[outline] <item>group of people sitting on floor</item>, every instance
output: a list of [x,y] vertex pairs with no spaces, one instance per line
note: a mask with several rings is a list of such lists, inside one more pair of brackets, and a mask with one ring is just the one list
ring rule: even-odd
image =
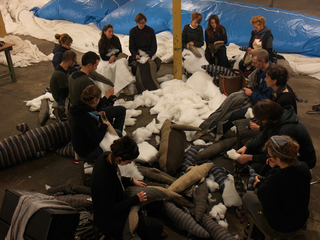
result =
[[[262,178],[257,178],[254,184],[257,192],[248,192],[243,199],[245,211],[252,214],[255,219],[266,231],[275,236],[284,237],[291,235],[304,226],[309,215],[308,208],[310,193],[311,170],[316,164],[316,154],[310,135],[297,116],[296,96],[287,82],[289,77],[286,68],[272,63],[272,35],[270,29],[265,26],[265,18],[256,15],[250,22],[254,27],[247,50],[251,55],[251,60],[254,70],[249,77],[249,85],[239,91],[250,101],[255,122],[250,123],[250,128],[261,133],[255,138],[250,140],[237,151],[241,156],[235,160],[244,165],[249,164]],[[146,201],[147,196],[142,192],[130,198],[125,195],[124,187],[128,185],[146,186],[145,183],[128,178],[121,177],[118,166],[130,163],[140,154],[137,145],[129,136],[122,137],[122,133],[126,111],[123,106],[113,106],[114,98],[114,89],[110,88],[101,99],[101,91],[91,79],[104,79],[95,72],[101,58],[111,64],[122,58],[127,58],[123,54],[119,38],[115,36],[111,25],[106,25],[102,31],[99,46],[100,56],[93,52],[88,52],[83,55],[80,68],[77,64],[77,56],[70,48],[73,39],[67,34],[55,35],[60,44],[54,48],[53,64],[55,69],[50,80],[50,87],[54,98],[60,106],[64,106],[69,102],[69,118],[71,126],[71,139],[75,151],[82,159],[97,160],[92,177],[92,195],[96,224],[103,234],[114,239],[121,239],[122,230],[131,207],[137,203]],[[145,53],[148,62],[154,61],[159,71],[161,61],[156,60],[157,43],[154,30],[145,24],[147,20],[144,14],[140,13],[135,18],[137,26],[130,30],[129,41],[130,58],[129,63],[132,73],[136,74],[138,63],[141,56],[141,50]],[[206,50],[205,56],[209,63],[229,67],[226,54],[227,34],[216,15],[211,15],[205,33]],[[194,12],[191,17],[191,24],[184,27],[182,34],[183,47],[198,55],[196,48],[204,45],[202,27],[199,25],[202,19],[201,14]],[[139,227],[137,231],[142,239],[160,239],[165,237],[162,223],[155,219],[140,217]],[[104,137],[110,123],[121,138],[111,145],[111,153],[104,153],[99,144]],[[228,131],[236,120],[245,118],[248,107],[240,108],[234,111],[223,126],[223,132]]]

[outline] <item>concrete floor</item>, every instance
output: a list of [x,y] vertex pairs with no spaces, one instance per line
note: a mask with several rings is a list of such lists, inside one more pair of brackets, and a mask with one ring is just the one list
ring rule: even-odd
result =
[[[42,94],[44,88],[48,86],[50,77],[53,70],[51,62],[42,62],[25,68],[15,68],[17,79],[17,83],[12,83],[10,77],[0,80],[0,139],[20,133],[15,128],[17,124],[24,122],[28,124],[31,129],[40,126],[37,112],[30,112],[24,101],[32,99]],[[6,169],[0,171],[0,204],[4,198],[5,189],[11,188],[31,190],[35,190],[42,193],[46,193],[44,185],[56,186],[67,183],[82,184],[79,166],[74,164],[72,158],[60,156],[51,151],[44,157],[32,160],[16,166]],[[298,115],[301,121],[307,128],[313,140],[317,155],[320,156],[320,123],[319,119],[320,115],[307,115],[306,111],[311,109],[313,104],[320,101],[320,81],[308,76],[296,76],[291,78],[289,83],[300,98],[307,99],[309,103],[298,103]],[[320,239],[320,205],[319,201],[320,197],[320,184],[311,185],[310,214],[306,231],[300,231],[294,239],[307,239],[313,240]],[[292,1],[283,1],[275,0],[274,7],[298,11],[307,14],[314,15],[319,17],[320,12],[319,5],[315,0],[302,3],[303,1],[296,0]],[[236,216],[234,208],[229,208],[227,214],[227,218],[229,225],[229,230],[243,237],[243,230],[244,224],[240,224],[239,220]],[[180,240],[185,239],[187,235],[185,231],[181,231],[174,226],[171,221],[163,217],[166,228],[169,232],[168,240]],[[155,116],[149,116],[149,108],[140,108],[143,112],[138,118],[135,126],[126,128],[127,133],[131,133],[138,127],[146,126]],[[27,36],[23,36],[22,39],[27,39],[38,46],[40,50],[46,54],[52,53],[53,43]],[[316,167],[312,170],[313,181],[320,178],[320,168],[319,162]],[[172,71],[172,64],[161,66],[160,74],[164,74]],[[231,168],[231,163],[219,158],[217,164],[224,164],[226,168]],[[267,6],[267,1],[255,1],[238,1],[243,2],[261,4]],[[0,66],[0,74],[6,70],[5,66]],[[82,55],[80,52],[78,56],[79,61]],[[47,124],[53,123],[53,120],[49,120]],[[219,202],[219,195],[217,199]]]

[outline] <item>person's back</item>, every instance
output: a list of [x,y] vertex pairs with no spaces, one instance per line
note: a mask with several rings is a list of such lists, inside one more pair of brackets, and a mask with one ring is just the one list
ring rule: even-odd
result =
[[84,72],[80,71],[75,71],[74,73],[70,75],[69,80],[69,98],[72,105],[79,101],[82,92],[87,86],[91,85],[94,85],[94,83]]
[[264,209],[264,215],[268,221],[269,225],[277,231],[282,232],[293,232],[302,228],[309,216],[308,208],[310,195],[310,184],[311,176],[309,168],[303,161],[297,166],[293,166],[282,169],[273,169],[268,172],[265,182],[260,185],[258,189],[258,197]]
[[74,51],[68,50],[66,51],[65,51],[62,57],[62,61],[55,69],[51,77],[50,82],[50,88],[54,99],[55,99],[59,106],[64,106],[65,104],[66,98],[68,97],[69,89],[68,79],[69,75],[68,74],[68,70],[74,66],[77,60],[77,56]]

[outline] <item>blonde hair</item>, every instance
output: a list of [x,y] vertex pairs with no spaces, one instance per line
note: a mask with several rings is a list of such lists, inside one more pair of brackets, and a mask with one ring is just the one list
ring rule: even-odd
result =
[[71,44],[73,41],[73,39],[66,33],[62,33],[64,34],[55,34],[55,38],[59,41],[60,45],[63,43],[69,45],[67,44]]
[[194,21],[195,20],[200,24],[202,20],[202,15],[201,14],[197,12],[193,12],[191,16],[191,21]]
[[250,22],[252,25],[255,24],[261,25],[265,26],[266,20],[263,16],[256,16],[252,17],[252,18]]

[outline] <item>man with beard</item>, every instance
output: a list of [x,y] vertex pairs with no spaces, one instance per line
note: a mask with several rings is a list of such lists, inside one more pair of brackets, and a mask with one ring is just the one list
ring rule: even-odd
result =
[[270,168],[266,162],[268,158],[265,152],[261,150],[265,143],[274,135],[285,135],[291,137],[299,143],[300,149],[298,159],[306,163],[311,170],[316,164],[316,155],[312,140],[305,126],[301,123],[292,106],[282,108],[279,104],[274,102],[269,99],[264,99],[257,103],[253,108],[254,118],[264,126],[264,130],[255,138],[250,140],[241,148],[236,152],[242,155],[236,160],[241,164],[249,163],[254,170],[260,175],[264,175]]

